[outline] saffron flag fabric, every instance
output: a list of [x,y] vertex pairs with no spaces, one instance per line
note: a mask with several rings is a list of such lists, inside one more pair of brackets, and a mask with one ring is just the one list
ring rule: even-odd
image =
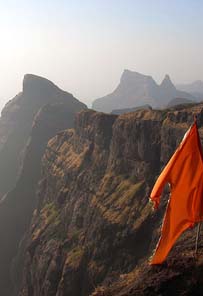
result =
[[160,197],[165,184],[169,183],[171,192],[163,222],[161,236],[154,254],[151,260],[150,264],[161,264],[166,258],[172,247],[182,232],[191,227],[196,223],[203,220],[203,159],[201,145],[196,121],[187,132],[184,137],[181,143],[158,178],[154,186],[150,196],[151,199],[154,203],[154,207],[157,208],[160,202]]

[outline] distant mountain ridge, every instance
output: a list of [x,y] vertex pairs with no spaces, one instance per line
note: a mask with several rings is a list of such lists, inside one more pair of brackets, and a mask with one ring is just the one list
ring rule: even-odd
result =
[[141,106],[132,108],[120,109],[112,110],[111,114],[115,114],[118,115],[126,113],[134,112],[140,110],[152,110],[152,107],[149,105],[145,105]]
[[186,92],[177,90],[170,78],[167,74],[159,86],[152,77],[128,70],[124,70],[119,83],[118,87],[110,94],[101,98],[97,99],[93,102],[92,108],[98,111],[109,112],[113,110],[131,108],[137,107],[145,105],[149,105],[153,108],[162,108],[166,106],[173,99],[177,97],[181,98],[182,97],[190,100],[195,99],[192,95]]
[[173,107],[178,105],[187,104],[192,104],[196,103],[192,100],[187,99],[183,98],[174,98],[176,99],[172,99],[168,104],[167,107],[170,107],[168,108]]
[[176,87],[181,90],[184,91],[185,91],[191,94],[197,98],[199,100],[203,100],[203,81],[199,80],[197,80],[191,83],[185,84],[177,84]]

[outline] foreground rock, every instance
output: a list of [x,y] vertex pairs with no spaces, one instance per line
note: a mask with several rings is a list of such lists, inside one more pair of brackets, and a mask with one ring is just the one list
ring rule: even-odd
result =
[[[62,132],[50,140],[42,161],[43,173],[39,188],[39,200],[38,209],[34,213],[30,229],[27,234],[25,267],[20,295],[25,296],[31,295],[86,296],[93,292],[98,285],[103,285],[93,295],[132,295],[124,293],[130,289],[132,273],[134,282],[136,277],[136,270],[141,262],[148,259],[151,255],[158,239],[162,217],[167,201],[167,190],[159,212],[153,212],[147,198],[157,176],[177,146],[188,127],[193,121],[194,114],[199,114],[200,133],[202,138],[203,110],[202,104],[189,107],[182,107],[178,110],[164,111],[143,110],[119,116],[115,115],[108,115],[91,111],[84,111],[77,115],[75,129]],[[127,274],[122,283],[116,284],[122,274]],[[148,273],[145,277],[149,281],[152,274]],[[121,285],[124,292],[120,294],[119,289]]]
[[[195,295],[195,296],[203,294],[203,281],[202,277],[203,273],[203,248],[201,239],[199,243],[198,254],[195,256],[195,247],[196,229],[188,230],[184,233],[175,246],[164,264],[159,266],[150,266],[148,263],[148,258],[146,258],[144,262],[140,262],[136,268],[130,273],[121,275],[119,278],[107,285],[105,284],[94,291],[91,296],[149,296],[164,295],[168,296],[173,295],[185,295],[189,296]],[[203,236],[201,232],[200,237]]]

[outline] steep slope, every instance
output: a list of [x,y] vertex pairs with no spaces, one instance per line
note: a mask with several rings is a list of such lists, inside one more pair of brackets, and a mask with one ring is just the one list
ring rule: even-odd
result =
[[43,173],[39,189],[39,204],[38,209],[34,214],[30,230],[27,236],[27,254],[22,286],[20,296],[50,295],[65,296],[87,296],[101,283],[105,287],[122,274],[132,271],[137,265],[140,259],[148,258],[157,242],[163,211],[166,205],[167,193],[163,199],[160,212],[151,212],[151,206],[148,202],[148,196],[155,179],[162,167],[167,161],[193,119],[194,114],[200,113],[200,123],[203,124],[203,105],[198,105],[176,111],[163,111],[143,110],[119,116],[102,114],[92,111],[84,111],[77,115],[75,129],[62,132],[50,141],[43,159]]
[[[169,76],[170,75],[165,75],[165,76],[162,82],[159,87],[160,94],[161,98],[161,102],[157,102],[162,106],[166,106],[168,102],[169,102],[173,99],[178,98],[182,98],[189,99],[194,101],[195,98],[190,95],[189,93],[176,89]],[[163,103],[164,101],[164,105]]]
[[[43,159],[43,176],[39,190],[40,206],[34,216],[28,241],[27,266],[24,276],[24,282],[21,295],[88,295],[93,288],[106,277],[115,276],[119,269],[127,271],[133,268],[140,254],[145,253],[150,240],[146,242],[141,236],[140,229],[145,229],[145,217],[148,225],[147,212],[148,202],[145,191],[149,180],[145,180],[144,176],[148,170],[154,171],[155,162],[158,154],[156,142],[160,140],[157,131],[160,125],[159,118],[159,113],[152,113],[152,119],[139,122],[135,116],[126,121],[124,117],[119,119],[114,115],[99,114],[89,110],[78,115],[76,121],[76,128],[59,134],[50,142]],[[141,134],[138,130],[154,126],[154,145],[151,149],[151,156],[144,141],[145,137],[151,138],[146,129],[146,134]],[[133,130],[134,134],[132,141],[133,148],[129,144],[126,140]],[[145,116],[147,120],[147,112],[136,116]],[[135,137],[140,139],[139,143],[135,141]],[[142,212],[143,220],[138,218]],[[137,246],[137,255],[133,250]],[[141,200],[139,193],[143,192]],[[129,157],[126,162],[126,153]],[[136,154],[140,161],[135,158]],[[136,170],[134,164],[137,163]],[[139,245],[136,240],[140,240]]]
[[[7,138],[0,153],[0,160],[5,157],[4,161],[7,168],[4,175],[9,179],[3,190],[10,189],[4,196],[0,204],[0,237],[1,241],[0,256],[0,294],[6,296],[10,296],[12,288],[10,273],[11,263],[13,258],[17,252],[18,245],[30,221],[33,210],[36,204],[35,193],[35,188],[40,176],[40,162],[46,146],[49,139],[61,130],[73,126],[75,112],[85,108],[85,105],[76,100],[73,96],[60,90],[53,84],[45,79],[31,75],[27,75],[24,80],[23,93],[7,105],[3,112],[3,117],[7,127],[12,123],[8,129]],[[18,154],[21,153],[21,170],[19,166]],[[8,155],[4,148],[9,146]],[[0,174],[3,174],[3,169],[0,165]],[[16,172],[12,172],[12,163],[15,171]],[[10,183],[9,175],[10,173],[12,178]],[[18,179],[14,185],[16,177]],[[19,170],[18,178],[16,175]]]
[[[169,296],[173,295],[188,296],[199,296],[203,294],[203,281],[202,277],[203,273],[203,250],[202,239],[199,243],[198,254],[195,256],[195,250],[196,228],[184,233],[175,246],[169,256],[165,264],[158,266],[149,266],[147,259],[139,264],[131,273],[121,275],[115,282],[111,282],[110,284],[99,287],[93,292],[91,296],[151,296],[162,295]],[[200,234],[200,239],[202,236],[202,231]]]
[[139,73],[127,70],[124,70],[119,84],[117,88],[110,94],[104,97],[98,99],[93,102],[93,109],[98,110],[96,111],[110,112],[117,109],[122,109],[138,107],[144,105],[149,105],[155,108],[162,108],[166,106],[170,100],[177,97],[181,97],[191,99],[193,99],[192,95],[181,91],[177,90],[171,81],[169,76],[167,74],[161,84],[159,85],[155,82],[151,76],[147,76]]
[[[197,230],[195,227],[183,233],[176,243],[169,255],[165,263],[159,266],[150,266],[148,263],[149,258],[153,251],[153,244],[152,244],[146,257],[141,260],[132,272],[124,274],[121,274],[119,278],[113,282],[105,284],[96,289],[92,294],[92,296],[146,296],[164,295],[168,296],[173,295],[203,295],[203,282],[202,278],[203,272],[203,244],[202,236],[203,230],[201,229],[199,237],[197,254],[195,253],[195,249]],[[182,110],[176,111],[174,113],[170,112],[165,124],[166,126],[170,126],[168,132],[173,144],[173,137],[174,131],[178,126],[180,130],[185,127],[191,120],[191,114],[198,114],[198,122],[201,141],[203,143],[203,104],[202,104],[190,107],[188,105],[186,110],[182,105]],[[160,235],[161,223],[157,229],[155,224],[154,226],[155,233],[153,235],[157,242],[157,233],[159,233]],[[163,199],[168,198],[168,194],[165,192]]]
[[22,155],[22,151],[25,145],[31,130],[34,117],[40,108],[47,104],[59,102],[63,103],[68,100],[71,109],[76,111],[80,109],[81,103],[78,101],[70,94],[61,90],[55,85],[47,79],[30,74],[24,76],[23,85],[23,91],[13,99],[7,103],[2,112],[0,120],[0,198],[13,187],[14,187],[19,170],[19,166]]

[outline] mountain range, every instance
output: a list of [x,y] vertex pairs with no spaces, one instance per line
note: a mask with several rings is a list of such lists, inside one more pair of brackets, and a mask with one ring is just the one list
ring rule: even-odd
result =
[[[142,296],[167,295],[198,295],[203,295],[203,247],[199,241],[198,256],[194,257],[194,247],[196,235],[195,228],[186,231],[176,243],[164,264],[160,266],[149,266],[148,261],[154,250],[160,235],[162,221],[169,196],[168,188],[164,190],[159,211],[153,211],[148,197],[155,181],[196,116],[201,140],[203,143],[203,103],[191,103],[185,98],[174,99],[182,105],[171,108],[154,110],[147,104],[137,107],[113,110],[113,114],[107,114],[89,109],[71,94],[60,89],[48,79],[27,73],[24,78],[22,91],[4,107],[0,121],[0,226],[0,295],[7,296]],[[134,86],[135,75],[140,82],[145,81],[147,90],[158,90],[151,77],[126,71],[120,89],[131,82],[130,94]],[[155,98],[168,104],[170,94],[178,92],[167,75],[159,88],[168,93],[168,99]]]
[[97,99],[93,102],[92,107],[95,110],[109,113],[113,110],[131,108],[133,108],[145,105],[149,105],[153,108],[158,108],[158,109],[166,107],[170,101],[176,98],[182,98],[191,100],[195,100],[195,97],[191,94],[187,92],[176,89],[169,76],[167,74],[159,86],[152,77],[128,70],[124,70],[124,71],[121,77],[120,82],[116,89],[112,93],[101,98]]
[[183,91],[187,92],[191,94],[195,97],[200,101],[203,100],[203,81],[199,80],[197,80],[193,82],[188,84],[180,84],[176,85],[177,88]]

